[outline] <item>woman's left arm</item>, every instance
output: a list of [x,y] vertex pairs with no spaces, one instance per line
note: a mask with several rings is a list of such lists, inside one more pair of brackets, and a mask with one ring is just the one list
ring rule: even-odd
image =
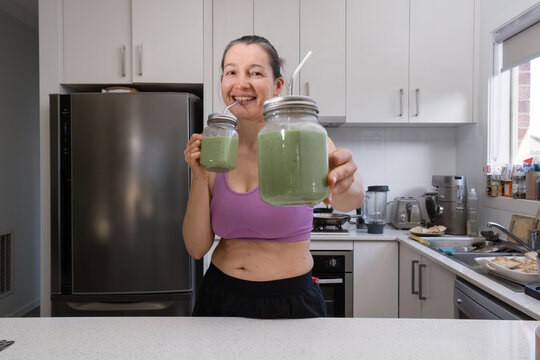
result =
[[364,193],[362,180],[360,176],[356,174],[357,166],[353,160],[351,151],[347,149],[336,149],[335,143],[328,137],[328,155],[329,167],[328,182],[330,189],[330,194],[328,198],[324,200],[325,205],[330,205],[340,211],[347,212],[361,207],[364,200]]

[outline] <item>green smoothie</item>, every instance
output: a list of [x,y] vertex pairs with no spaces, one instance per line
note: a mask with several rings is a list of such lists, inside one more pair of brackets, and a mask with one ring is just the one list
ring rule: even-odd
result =
[[202,142],[200,164],[209,171],[219,173],[225,173],[235,168],[236,166],[238,147],[238,137],[217,136],[215,137],[203,137]]
[[277,131],[258,133],[258,159],[259,193],[262,200],[273,206],[298,206],[305,205],[314,206],[327,197],[329,193],[329,189],[327,181],[328,171],[328,160],[327,141],[325,133],[307,130],[283,130]]

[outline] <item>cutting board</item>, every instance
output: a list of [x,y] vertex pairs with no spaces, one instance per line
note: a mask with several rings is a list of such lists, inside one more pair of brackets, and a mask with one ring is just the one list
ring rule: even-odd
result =
[[[514,214],[513,214],[510,222],[509,231],[519,237],[523,241],[527,244],[529,244],[529,234],[531,230],[535,229],[538,224],[538,220],[540,209],[537,213],[537,217],[532,217]],[[514,240],[507,236],[507,241],[514,242]]]

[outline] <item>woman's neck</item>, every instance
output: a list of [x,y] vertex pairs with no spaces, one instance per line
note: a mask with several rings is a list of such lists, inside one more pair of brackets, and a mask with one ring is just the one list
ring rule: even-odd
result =
[[253,149],[257,149],[257,138],[259,131],[265,126],[265,122],[262,117],[260,120],[248,119],[237,119],[238,127],[239,139],[239,143]]

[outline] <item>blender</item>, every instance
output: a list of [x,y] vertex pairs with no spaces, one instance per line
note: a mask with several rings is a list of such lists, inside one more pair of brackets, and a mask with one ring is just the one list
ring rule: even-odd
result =
[[378,234],[382,234],[386,221],[386,215],[387,193],[389,190],[388,186],[384,185],[379,185],[377,186],[368,186],[362,210],[364,213],[364,220],[368,230],[368,233]]

